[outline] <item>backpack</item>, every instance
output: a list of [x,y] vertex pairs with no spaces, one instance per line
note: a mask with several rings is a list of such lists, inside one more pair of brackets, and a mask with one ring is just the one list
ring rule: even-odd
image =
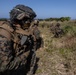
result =
[[[12,38],[10,38],[11,36],[13,36],[13,32],[14,31],[13,28],[10,26],[10,23],[6,21],[4,21],[0,24],[0,35],[4,36],[5,37],[9,40],[13,39],[13,37]],[[4,31],[6,31],[4,32]],[[6,33],[5,33],[6,32]],[[9,37],[10,36],[10,37]]]

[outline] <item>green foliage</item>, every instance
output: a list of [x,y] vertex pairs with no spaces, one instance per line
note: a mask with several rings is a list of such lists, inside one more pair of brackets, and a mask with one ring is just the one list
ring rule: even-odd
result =
[[76,35],[76,26],[68,25],[67,25],[63,27],[64,33],[67,34],[69,33],[74,36]]
[[60,20],[60,21],[64,22],[62,21],[68,21],[72,18],[68,17],[61,17]]
[[62,17],[58,18],[52,18],[40,19],[41,22],[42,20],[49,21],[54,21],[52,20],[58,21],[65,22],[63,21],[68,21],[72,18],[68,17]]
[[73,30],[74,29],[70,26],[65,26],[64,29],[65,33],[69,33],[68,32]]
[[5,18],[0,18],[0,21],[7,21],[9,19]]

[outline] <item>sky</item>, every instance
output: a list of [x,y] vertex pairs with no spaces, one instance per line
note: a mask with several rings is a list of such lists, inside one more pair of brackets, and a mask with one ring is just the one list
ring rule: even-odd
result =
[[13,8],[14,7],[19,4],[22,4],[30,7],[34,10],[37,15],[36,18],[44,19],[45,18],[57,18],[64,17],[68,17],[68,16],[72,18],[70,19],[76,19],[76,0],[0,0],[0,18],[9,18],[9,16],[10,18],[9,13]]

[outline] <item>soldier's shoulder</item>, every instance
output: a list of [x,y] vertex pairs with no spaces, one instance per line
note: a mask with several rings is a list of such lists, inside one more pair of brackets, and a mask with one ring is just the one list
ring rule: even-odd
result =
[[0,26],[3,25],[10,25],[10,22],[8,21],[2,21],[0,25]]
[[12,27],[11,26],[10,22],[8,21],[4,21],[0,24],[0,28],[2,28],[7,30],[11,32],[13,32],[14,31]]

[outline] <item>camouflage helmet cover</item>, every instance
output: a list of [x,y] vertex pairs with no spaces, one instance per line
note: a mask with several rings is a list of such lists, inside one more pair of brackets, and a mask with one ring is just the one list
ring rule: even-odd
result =
[[31,21],[35,16],[36,18],[36,13],[32,10],[33,9],[27,6],[23,5],[18,4],[20,5],[17,5],[11,10],[10,15],[10,19],[11,21],[17,19],[17,20],[21,20],[25,17],[30,19]]
[[60,25],[60,23],[57,23],[56,26],[59,27]]

